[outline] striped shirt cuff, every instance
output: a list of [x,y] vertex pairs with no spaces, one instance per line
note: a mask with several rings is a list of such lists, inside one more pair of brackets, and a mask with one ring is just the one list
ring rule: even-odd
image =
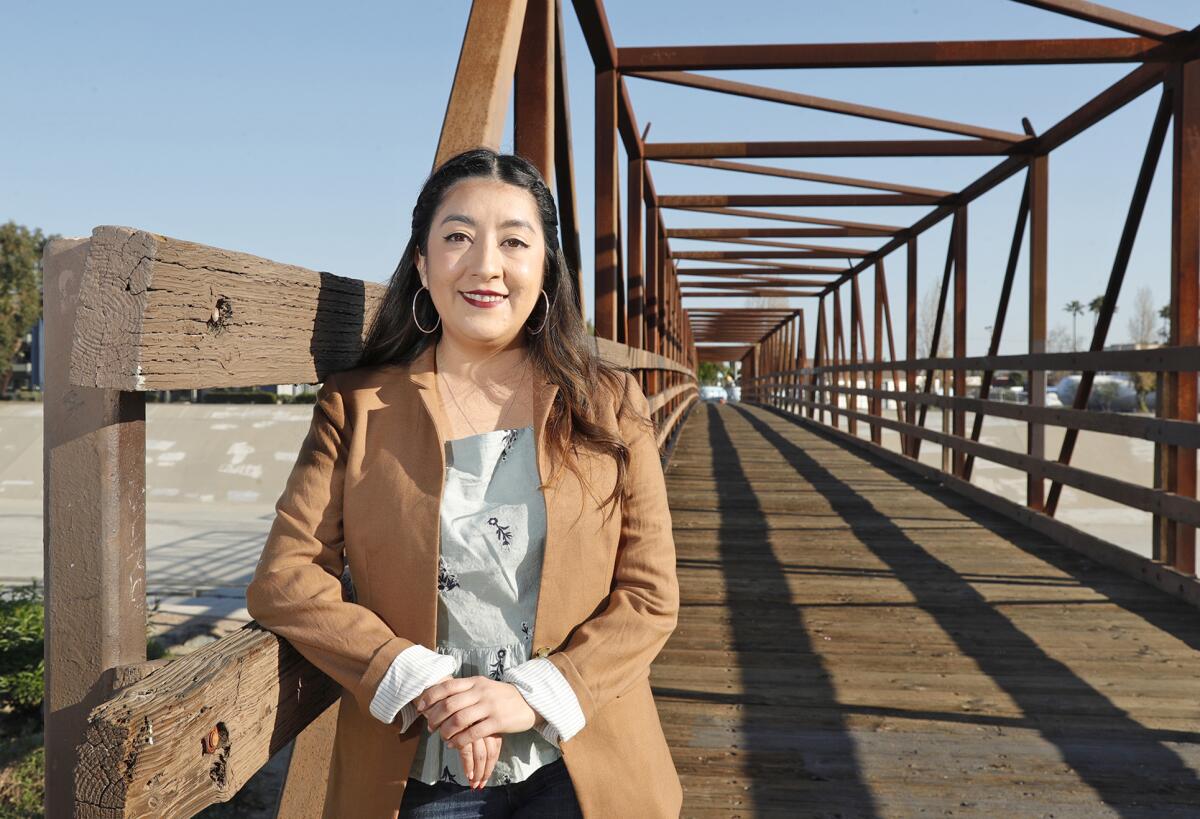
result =
[[510,668],[503,673],[502,681],[514,684],[531,707],[544,718],[545,723],[535,729],[548,741],[557,747],[563,741],[568,740],[584,727],[585,718],[576,696],[568,681],[551,661],[542,657],[537,657]]
[[402,715],[401,733],[406,732],[418,715],[415,705],[415,698],[437,680],[456,674],[459,669],[459,660],[451,655],[438,653],[420,644],[415,644],[398,653],[386,672],[375,693],[369,707],[370,713],[382,722],[392,724],[398,712]]

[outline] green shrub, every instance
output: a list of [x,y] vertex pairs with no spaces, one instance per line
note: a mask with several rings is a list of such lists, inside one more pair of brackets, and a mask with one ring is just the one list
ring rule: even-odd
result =
[[[0,819],[40,819],[43,815],[45,766],[42,728],[44,627],[44,588],[35,582],[29,585],[0,590]],[[149,659],[172,656],[157,638],[148,638],[147,653]]]
[[30,712],[40,710],[44,697],[43,680],[44,670],[43,591],[37,584],[0,589],[0,707],[7,706],[15,712]]
[[45,767],[44,758],[44,738],[41,732],[0,736],[0,819],[39,819],[43,816]]

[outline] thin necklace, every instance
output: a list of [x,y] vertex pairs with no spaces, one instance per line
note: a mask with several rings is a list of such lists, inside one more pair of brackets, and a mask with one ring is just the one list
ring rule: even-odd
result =
[[[502,408],[497,420],[498,429],[504,428],[501,422],[529,372],[529,359],[527,354],[524,361],[522,375],[520,379]],[[480,434],[463,409],[442,370],[438,367],[438,373],[457,410],[475,434]],[[434,350],[436,356],[437,348]]]

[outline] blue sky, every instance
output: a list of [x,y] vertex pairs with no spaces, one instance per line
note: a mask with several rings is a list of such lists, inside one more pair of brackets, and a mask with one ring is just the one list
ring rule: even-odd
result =
[[[121,224],[339,274],[381,282],[391,274],[406,240],[413,199],[432,161],[470,4],[465,0],[426,2],[90,3],[7,0],[5,49],[0,50],[8,124],[0,132],[0,218],[68,236],[88,235],[97,224]],[[870,0],[737,3],[609,0],[607,10],[617,45],[915,40],[1122,35],[1106,29],[1002,0]],[[1132,69],[1130,65],[717,72],[718,76],[1019,132],[1022,115],[1042,131]],[[1058,151],[1051,158],[1049,326],[1071,326],[1062,304],[1102,294],[1157,100],[1156,89]],[[652,123],[649,141],[922,138],[935,133],[630,79],[630,91],[641,126]],[[1018,177],[970,206],[969,353],[985,350],[1020,192]],[[592,64],[568,1],[567,24],[570,92],[589,316],[592,296]],[[1123,342],[1135,290],[1148,285],[1161,306],[1169,294],[1169,150],[1160,166],[1111,339]],[[869,159],[769,160],[767,164],[949,189],[963,187],[998,160],[985,158],[884,160]],[[654,163],[652,170],[659,193],[842,192],[828,186]],[[1189,29],[1200,23],[1200,9],[1193,0],[1114,0],[1110,5]],[[948,220],[919,241],[921,291],[934,287],[944,258]],[[1019,276],[1002,350],[1020,352],[1025,340],[1025,280]],[[925,208],[845,208],[838,218],[908,224]],[[904,258],[901,253],[886,260],[896,332],[903,333]],[[668,211],[669,228],[713,224],[703,215]],[[718,249],[723,246],[677,241],[677,249]],[[845,246],[873,247],[877,243],[854,239]],[[717,299],[688,302],[713,307]]]

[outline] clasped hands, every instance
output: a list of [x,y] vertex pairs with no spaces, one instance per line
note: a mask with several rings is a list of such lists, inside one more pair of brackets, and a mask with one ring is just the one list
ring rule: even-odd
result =
[[415,703],[418,713],[425,717],[428,732],[437,731],[449,746],[457,749],[472,789],[482,788],[490,777],[498,759],[503,733],[518,733],[543,724],[544,720],[527,702],[514,685],[484,676],[456,677],[446,676],[427,687],[417,698]]

